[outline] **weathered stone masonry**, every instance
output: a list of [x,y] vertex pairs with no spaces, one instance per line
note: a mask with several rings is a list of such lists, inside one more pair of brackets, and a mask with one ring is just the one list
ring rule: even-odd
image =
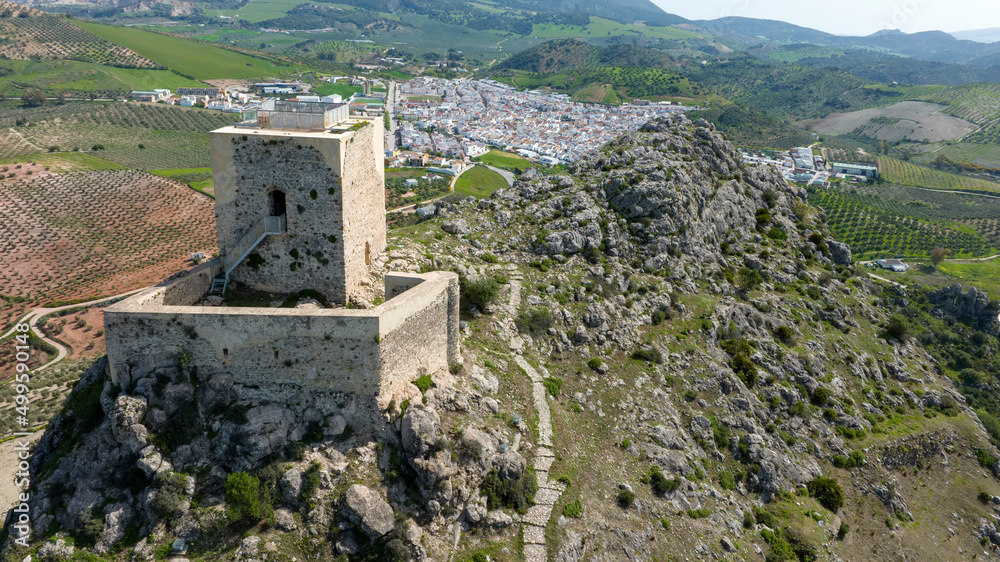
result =
[[345,303],[362,295],[361,286],[369,281],[371,265],[385,252],[386,241],[385,224],[374,217],[384,216],[384,173],[380,161],[372,158],[372,146],[382,142],[381,121],[351,120],[352,127],[342,132],[316,131],[294,131],[227,127],[211,133],[211,146],[216,203],[217,227],[220,249],[225,253],[261,218],[274,215],[276,192],[287,219],[287,234],[265,238],[252,256],[233,271],[232,279],[259,290],[294,293],[306,289],[318,290],[334,302]]
[[378,306],[367,310],[238,308],[190,306],[190,295],[203,295],[211,281],[207,263],[186,278],[150,289],[108,308],[105,312],[106,341],[112,381],[128,389],[139,379],[149,375],[156,367],[183,363],[197,366],[200,374],[229,373],[244,387],[274,389],[274,399],[280,399],[280,387],[285,386],[289,397],[304,387],[380,397],[380,403],[386,403],[419,374],[438,371],[460,360],[457,328],[459,309],[458,276],[447,272],[387,275],[387,294],[393,294],[392,287],[401,286],[408,289]]
[[[158,370],[180,364],[197,367],[199,376],[232,375],[241,400],[295,403],[302,391],[325,391],[373,397],[383,409],[395,398],[416,392],[410,381],[459,361],[459,288],[457,275],[445,272],[384,275],[385,302],[370,308],[262,308],[195,306],[213,287],[213,278],[220,275],[223,260],[212,260],[182,277],[137,294],[105,310],[105,333],[111,379],[127,391]],[[211,143],[219,244],[223,254],[230,253],[242,236],[266,216],[286,216],[285,234],[270,234],[232,271],[231,279],[259,290],[285,294],[316,290],[335,302],[345,304],[374,296],[378,261],[386,249],[382,121],[348,118],[345,108],[282,103],[253,126],[228,127],[212,132]],[[323,129],[274,129],[267,123],[319,123]]]

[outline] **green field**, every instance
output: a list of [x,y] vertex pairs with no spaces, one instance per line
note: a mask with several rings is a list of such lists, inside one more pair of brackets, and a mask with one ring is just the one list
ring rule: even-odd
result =
[[205,15],[213,18],[219,15],[234,16],[238,14],[240,18],[252,23],[257,23],[266,20],[283,17],[291,9],[301,4],[305,3],[304,0],[250,0],[242,7],[235,10],[217,10],[209,9],[204,11]]
[[535,166],[532,162],[516,154],[502,151],[494,149],[483,155],[472,159],[477,162],[480,162],[500,168],[513,169],[522,171]]
[[330,95],[334,94],[341,95],[345,100],[355,93],[362,92],[364,87],[351,85],[348,83],[338,83],[326,84],[312,89],[312,93],[319,95]]
[[133,90],[147,90],[155,88],[167,88],[172,90],[184,86],[202,86],[200,82],[180,76],[168,70],[130,69],[69,60],[38,61],[0,60],[0,67],[8,70],[9,74],[0,77],[0,93],[10,96],[20,96],[26,85],[48,91],[87,92],[127,92]]
[[24,163],[28,162],[43,166],[50,167],[53,172],[77,172],[118,170],[125,169],[125,167],[113,162],[83,152],[57,152],[49,153],[45,152],[24,156],[0,159],[0,164]]
[[185,168],[167,169],[149,170],[150,173],[162,177],[186,183],[193,189],[214,198],[214,183],[212,177],[212,170],[209,166],[199,168]]
[[457,179],[455,187],[455,194],[466,196],[471,196],[479,198],[487,197],[497,190],[508,187],[507,181],[499,174],[491,170],[484,166],[475,166],[466,171]]
[[293,70],[291,67],[279,66],[271,62],[206,44],[193,41],[132,28],[116,27],[93,23],[74,21],[75,24],[99,37],[128,48],[168,68],[197,79],[246,78],[274,75]]
[[584,27],[580,26],[552,24],[535,24],[532,36],[549,38],[566,37],[582,38],[593,37],[605,37],[611,35],[637,35],[656,39],[673,40],[698,39],[705,36],[697,33],[672,27],[646,26],[639,26],[627,24],[592,16],[590,20],[590,24]]
[[883,177],[888,181],[905,185],[935,189],[954,190],[995,193],[1000,192],[1000,184],[982,179],[940,171],[895,159],[890,157],[880,156],[879,163]]

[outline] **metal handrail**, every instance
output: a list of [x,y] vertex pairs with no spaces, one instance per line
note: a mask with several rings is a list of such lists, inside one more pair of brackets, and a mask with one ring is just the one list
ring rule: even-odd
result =
[[226,278],[260,242],[268,235],[284,234],[287,226],[286,215],[264,217],[259,220],[242,236],[233,249],[222,257]]

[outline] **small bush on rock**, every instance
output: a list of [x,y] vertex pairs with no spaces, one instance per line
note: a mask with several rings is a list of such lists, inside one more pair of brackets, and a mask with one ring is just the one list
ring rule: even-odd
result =
[[835,513],[843,506],[843,492],[839,484],[835,479],[827,477],[820,476],[806,483],[810,496],[815,498],[824,507]]

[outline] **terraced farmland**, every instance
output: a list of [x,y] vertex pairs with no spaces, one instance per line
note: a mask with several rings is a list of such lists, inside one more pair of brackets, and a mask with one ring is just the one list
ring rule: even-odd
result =
[[66,18],[0,0],[0,54],[5,58],[18,60],[39,59],[45,60],[68,59],[131,68],[162,68],[154,62],[127,48],[116,45],[74,25]]
[[884,156],[878,158],[883,178],[891,182],[909,186],[924,187],[934,189],[971,191],[977,192],[1000,193],[1000,184],[986,180],[967,176],[943,172]]
[[1000,84],[992,83],[976,83],[953,87],[921,98],[928,101],[948,106],[945,112],[958,117],[978,124],[982,124],[1000,117]]
[[16,132],[10,132],[6,133],[0,133],[0,159],[21,156],[40,152],[39,148],[33,145]]
[[[66,301],[119,293],[156,282],[188,266],[188,253],[194,251],[214,252],[217,248],[214,234],[213,201],[182,184],[134,170],[38,175],[0,181],[0,295],[23,297],[26,302]],[[6,324],[16,312],[13,308],[0,309],[0,325]]]
[[51,146],[57,151],[89,151],[102,158],[134,169],[197,168],[210,165],[208,131],[239,121],[240,116],[213,111],[132,103],[82,103],[48,106],[27,111],[14,107],[0,109],[0,127],[11,127],[35,146],[48,150]]

